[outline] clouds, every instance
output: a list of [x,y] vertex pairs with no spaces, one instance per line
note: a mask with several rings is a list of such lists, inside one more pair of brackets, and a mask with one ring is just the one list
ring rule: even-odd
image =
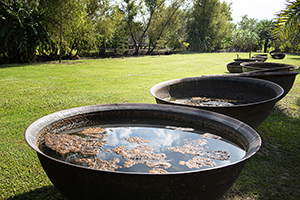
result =
[[232,15],[234,24],[235,23],[241,20],[241,17],[247,13],[248,17],[253,18],[260,20],[266,19],[270,20],[276,18],[276,14],[283,10],[286,6],[285,7],[286,0],[250,0],[252,1],[246,0],[222,0],[232,4],[231,7]]

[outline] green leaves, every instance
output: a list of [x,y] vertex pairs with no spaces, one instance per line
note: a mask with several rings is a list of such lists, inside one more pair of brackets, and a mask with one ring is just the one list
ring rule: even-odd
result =
[[1,6],[0,10],[4,17],[2,22],[4,26],[0,32],[0,37],[3,42],[0,47],[0,52],[7,56],[9,60],[16,62],[29,62],[33,61],[36,54],[36,50],[39,49],[41,50],[45,48],[51,43],[51,39],[45,30],[40,22],[40,13],[33,9],[27,4],[23,4],[19,1],[13,2],[15,3],[7,4],[2,1],[0,1]]
[[0,31],[0,39],[2,36],[3,38],[5,34],[8,29],[8,27],[3,27]]
[[230,5],[225,2],[222,3],[218,0],[195,0],[193,7],[190,14],[189,19],[187,26],[188,36],[188,41],[190,45],[191,50],[198,51],[210,51],[216,48],[222,48],[221,41],[225,39],[232,28],[230,22],[231,18],[230,13]]
[[242,20],[238,22],[238,25],[234,30],[230,41],[232,49],[233,48],[237,51],[247,51],[249,52],[253,51],[260,50],[264,47],[264,51],[266,52],[270,44],[271,44],[272,34],[271,32],[273,27],[273,21],[271,20],[262,20],[258,21],[258,20],[253,18],[249,18],[247,14],[242,17]]
[[273,34],[275,39],[278,39],[282,41],[290,41],[294,46],[299,44],[300,42],[300,1],[298,0],[297,0],[293,2],[288,2],[287,5],[286,9],[282,11],[278,15],[278,17],[275,22],[275,27],[273,30]]

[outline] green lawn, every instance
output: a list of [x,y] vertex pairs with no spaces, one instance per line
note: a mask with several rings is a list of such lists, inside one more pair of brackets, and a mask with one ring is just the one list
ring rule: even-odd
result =
[[[155,103],[154,98],[150,95],[149,91],[152,86],[160,82],[172,79],[197,76],[208,74],[222,74],[227,73],[226,64],[236,58],[236,53],[201,53],[180,55],[135,57],[107,59],[91,59],[71,61],[64,61],[62,65],[54,62],[28,64],[0,65],[0,195],[0,199],[64,199],[51,183],[42,168],[35,153],[26,143],[23,135],[26,128],[30,123],[43,116],[57,111],[74,107],[97,104],[116,103]],[[241,175],[234,186],[229,190],[223,199],[300,199],[300,169],[299,165],[300,157],[300,76],[298,76],[292,89],[286,97],[277,103],[272,113],[268,118],[257,130],[263,141],[263,145],[260,151],[248,161]],[[288,54],[284,60],[274,60],[269,57],[268,62],[276,62],[294,64],[300,67],[300,55]],[[248,53],[238,53],[241,58],[248,58]]]

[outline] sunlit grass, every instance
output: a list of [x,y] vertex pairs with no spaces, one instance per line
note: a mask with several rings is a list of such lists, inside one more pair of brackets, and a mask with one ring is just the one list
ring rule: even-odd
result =
[[[28,64],[0,65],[0,199],[58,199],[62,197],[52,185],[42,168],[34,151],[27,146],[23,136],[25,130],[28,125],[40,117],[57,111],[74,107],[97,104],[118,103],[155,103],[154,98],[150,95],[149,91],[152,86],[160,82],[172,79],[199,76],[207,74],[222,74],[227,73],[226,64],[236,58],[236,53],[201,53],[180,55],[135,57],[108,59],[88,59],[73,61],[65,61],[61,64],[54,62]],[[226,194],[228,199],[242,198],[265,199],[298,199],[300,192],[300,170],[297,162],[300,158],[300,151],[298,146],[300,142],[299,118],[300,96],[300,77],[298,76],[292,89],[288,95],[277,104],[272,114],[257,130],[261,134],[263,141],[263,147],[259,153],[250,159],[234,187]],[[289,55],[283,60],[277,60],[269,59],[268,62],[277,62],[293,64],[300,66],[300,55]],[[241,58],[248,58],[248,53],[238,53]]]

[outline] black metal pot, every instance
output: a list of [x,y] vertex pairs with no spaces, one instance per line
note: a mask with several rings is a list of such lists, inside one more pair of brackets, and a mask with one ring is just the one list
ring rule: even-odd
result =
[[289,67],[289,70],[291,71],[295,71],[299,67],[294,65],[289,64],[277,63],[267,62],[261,63],[263,62],[245,62],[241,63],[241,64],[243,72],[248,72],[260,70],[273,69],[280,68],[284,68]]
[[292,87],[294,83],[296,76],[300,73],[298,72],[292,72],[294,71],[286,72],[262,72],[259,71],[255,72],[242,73],[241,76],[242,77],[248,77],[261,79],[270,81],[275,83],[279,85],[284,89],[284,93],[283,94],[278,100],[278,101],[286,96]]
[[[212,111],[224,114],[240,120],[253,127],[256,128],[269,116],[275,104],[284,92],[282,87],[277,84],[264,80],[240,77],[225,77],[204,76],[200,77],[195,77],[172,80],[160,83],[154,86],[150,89],[150,93],[155,97],[157,103],[177,105],[193,107]],[[181,104],[170,101],[167,99],[174,98],[190,98],[192,97],[202,97],[226,99],[237,100],[241,100],[249,103],[239,105],[227,106],[197,106]]]
[[268,54],[266,53],[262,54],[258,54],[252,55],[255,57],[267,57],[268,59]]
[[209,75],[203,75],[206,77],[210,76],[229,77],[227,76],[234,77],[245,77],[261,79],[273,82],[279,85],[284,89],[284,93],[283,94],[278,100],[278,101],[286,96],[292,87],[294,83],[296,76],[300,73],[298,72],[289,71],[287,67],[286,69],[288,70],[280,70],[284,68],[277,68],[272,71],[273,70],[262,70],[250,72],[242,73],[227,74]]
[[232,62],[226,63],[227,70],[231,73],[241,73],[243,72],[242,67],[240,64],[243,62],[239,61],[234,61],[236,62]]
[[244,59],[238,58],[233,60],[236,62],[255,62],[261,60],[259,59],[254,58]]
[[271,55],[273,59],[284,59],[286,55],[285,53],[279,52],[273,52],[275,53],[270,53],[270,55]]
[[260,59],[259,61],[264,62],[268,59],[268,58],[267,54],[257,54],[253,56],[253,58]]
[[281,49],[277,49],[270,51],[269,54],[274,53],[281,53]]
[[[107,105],[98,105],[75,108],[54,113],[41,118],[31,124],[25,131],[25,138],[29,146],[35,150],[45,171],[52,182],[61,193],[68,198],[73,200],[80,199],[173,199],[218,199],[233,185],[243,168],[247,159],[254,155],[259,149],[261,145],[261,139],[257,132],[249,126],[235,119],[217,113],[191,108],[186,108],[177,106],[150,104],[109,104]],[[190,127],[195,129],[216,132],[221,136],[240,146],[244,147],[246,151],[246,155],[239,161],[223,166],[201,170],[162,174],[155,174],[109,171],[97,170],[75,165],[58,160],[44,154],[38,147],[38,145],[46,133],[53,133],[57,134],[64,131],[88,126],[106,124],[135,124],[162,125],[186,127]]]

